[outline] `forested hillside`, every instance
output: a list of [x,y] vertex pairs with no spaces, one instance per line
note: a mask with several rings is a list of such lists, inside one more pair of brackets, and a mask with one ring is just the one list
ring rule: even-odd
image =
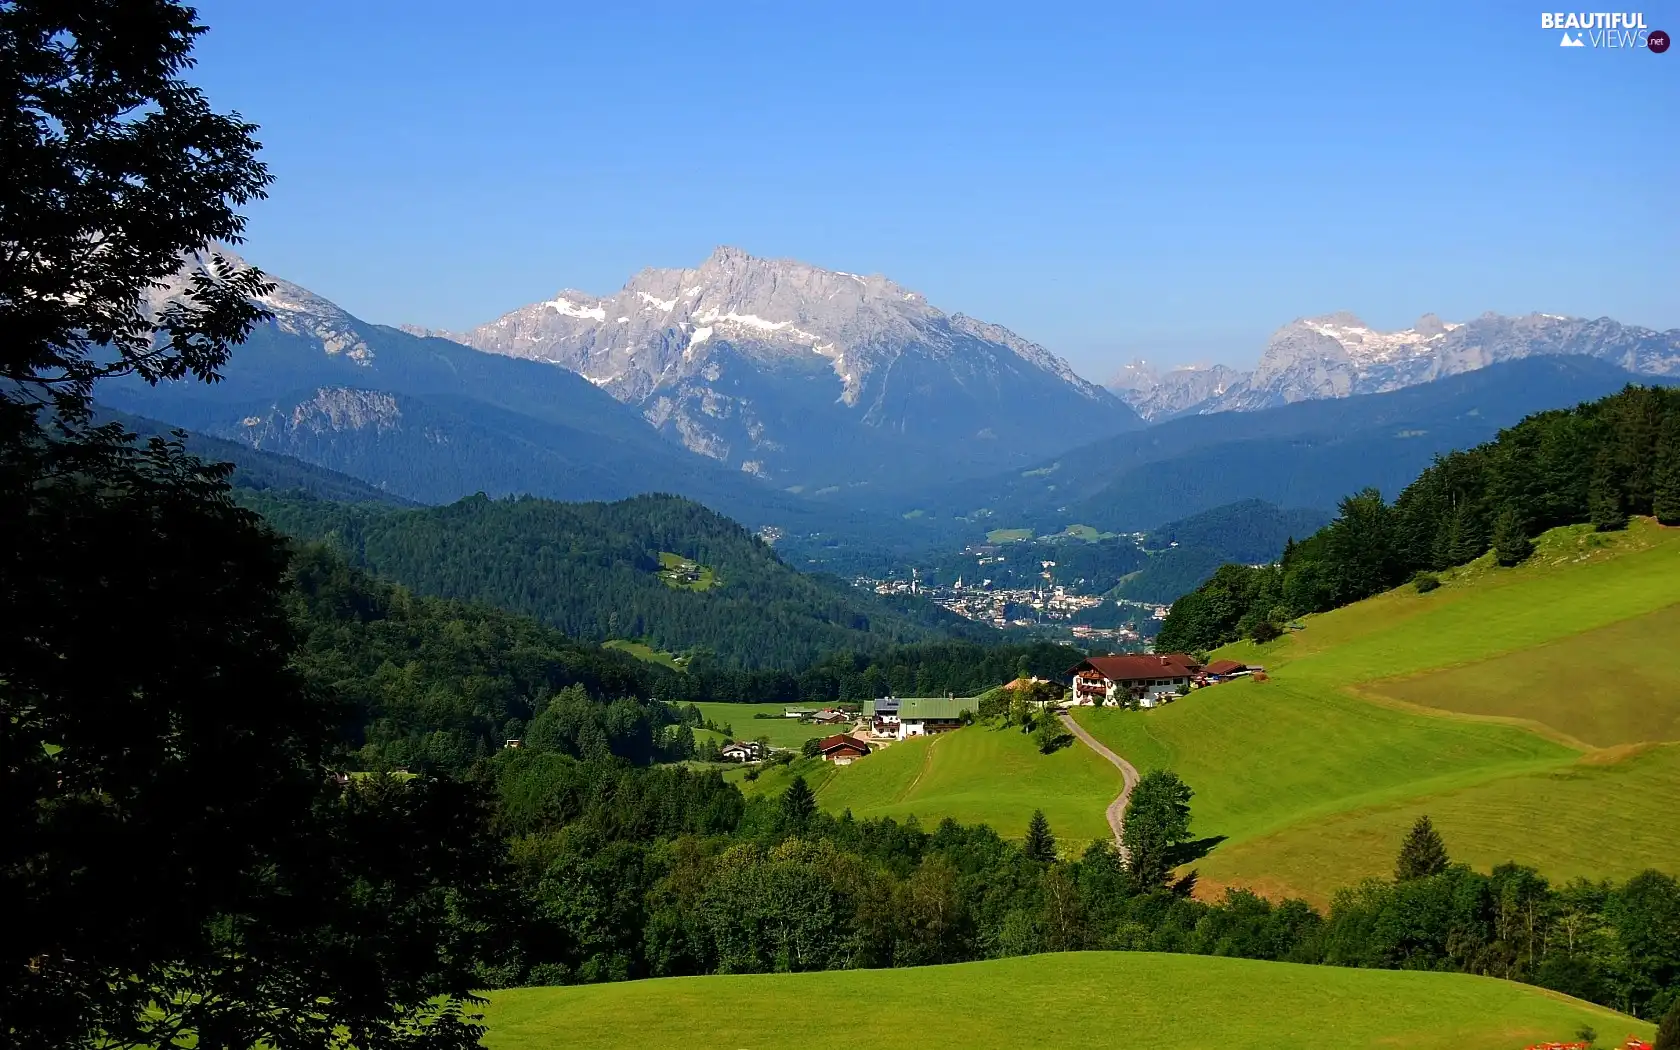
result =
[[661,651],[701,650],[699,661],[746,669],[796,669],[838,650],[879,650],[889,645],[957,637],[988,639],[993,632],[917,599],[887,599],[827,578],[802,575],[781,562],[767,545],[739,525],[692,502],[669,496],[644,496],[613,503],[568,504],[533,498],[495,500],[479,495],[448,506],[402,511],[248,492],[245,499],[282,531],[304,540],[331,539],[357,564],[424,594],[481,601],[536,618],[579,640],[642,639]]
[[1241,500],[1165,525],[1149,533],[1142,544],[1149,554],[1143,567],[1113,590],[1114,596],[1140,602],[1169,603],[1203,583],[1224,563],[1258,564],[1275,560],[1291,539],[1311,534],[1331,518],[1330,512],[1307,508],[1283,509],[1261,500]]
[[1499,565],[1515,565],[1527,559],[1534,534],[1561,525],[1590,522],[1599,532],[1624,529],[1630,515],[1653,515],[1663,524],[1680,525],[1680,389],[1629,386],[1621,392],[1575,408],[1534,414],[1487,443],[1440,457],[1390,504],[1372,488],[1342,500],[1337,520],[1285,551],[1279,562],[1259,568],[1235,564],[1223,566],[1205,585],[1177,600],[1158,640],[1163,649],[1204,650],[1244,636],[1267,640],[1293,617],[1349,604],[1415,578],[1423,590],[1433,585],[1428,573],[1468,562],[1492,550]]
[[649,701],[669,671],[612,650],[573,640],[528,618],[469,603],[417,596],[348,566],[337,551],[318,544],[294,552],[287,600],[300,643],[293,660],[305,678],[343,702],[344,763],[362,769],[413,767],[462,773],[476,760],[502,748],[507,738],[523,738],[537,716],[557,724],[546,740],[553,751],[587,757],[614,755],[642,764],[661,756],[658,731],[675,720],[666,705]]

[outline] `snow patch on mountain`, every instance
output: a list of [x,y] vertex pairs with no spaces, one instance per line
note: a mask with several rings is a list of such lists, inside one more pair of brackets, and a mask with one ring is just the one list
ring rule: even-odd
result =
[[1584,355],[1606,360],[1638,375],[1680,375],[1680,330],[1658,331],[1601,318],[1596,320],[1540,313],[1512,317],[1490,313],[1466,322],[1446,322],[1428,313],[1407,329],[1385,332],[1373,328],[1352,314],[1341,312],[1296,320],[1273,333],[1255,370],[1242,372],[1219,365],[1157,372],[1142,362],[1133,362],[1110,381],[1109,388],[1147,419],[1154,422],[1179,415],[1263,409],[1297,401],[1391,391],[1507,361],[1541,355]]
[[[924,297],[883,277],[825,270],[792,260],[763,259],[722,246],[694,269],[643,269],[613,295],[601,297],[566,291],[546,303],[524,307],[470,331],[461,341],[480,350],[560,364],[589,378],[620,400],[641,407],[647,419],[694,450],[739,465],[752,462],[755,475],[776,476],[789,462],[792,428],[812,424],[812,409],[788,411],[779,401],[821,396],[846,419],[877,432],[917,433],[955,425],[954,414],[972,413],[958,431],[970,435],[994,422],[989,416],[1012,400],[1087,407],[1093,428],[1124,429],[1135,417],[1109,393],[1081,378],[1060,357],[1009,330],[929,306]],[[811,371],[815,362],[831,378],[820,384]]]

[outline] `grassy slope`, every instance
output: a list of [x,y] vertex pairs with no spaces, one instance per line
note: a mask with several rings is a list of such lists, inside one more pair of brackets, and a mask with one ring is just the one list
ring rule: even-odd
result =
[[769,772],[742,787],[754,791],[781,791],[793,775],[804,775],[825,810],[838,813],[848,808],[859,818],[886,816],[902,819],[914,814],[925,828],[948,816],[964,823],[988,823],[1006,837],[1023,837],[1033,809],[1043,809],[1055,834],[1070,848],[1081,848],[1092,839],[1108,835],[1103,811],[1121,788],[1119,772],[1088,749],[1074,744],[1047,756],[1039,753],[1030,736],[1013,729],[1003,730],[977,725],[928,739],[904,741],[879,750],[851,766],[838,769],[824,763],[802,762]]
[[643,642],[617,639],[602,643],[605,648],[617,649],[646,662],[663,666],[676,671],[683,670],[671,653],[655,649]]
[[1427,707],[1478,715],[1537,721],[1592,748],[1644,742],[1680,740],[1680,646],[1674,645],[1680,632],[1680,613],[1670,607],[1535,647],[1451,668],[1372,683],[1370,693]]
[[1540,1040],[1562,1040],[1589,1024],[1609,1043],[1631,1032],[1650,1038],[1651,1025],[1540,989],[1468,975],[1346,969],[1162,954],[1077,953],[909,969],[667,979],[576,987],[519,989],[493,993],[487,1013],[489,1050],[532,1050],[560,1045],[584,1048],[852,1048],[1091,1048],[1136,1045],[1257,1050],[1317,1045],[1344,1047],[1404,1047],[1408,1050],[1507,1050]]
[[[711,702],[695,704],[705,716],[719,726],[729,725],[738,739],[755,740],[762,736],[767,737],[773,747],[799,747],[811,737],[825,737],[851,728],[845,725],[835,727],[804,724],[798,720],[781,717],[787,707],[797,705],[775,704],[742,704]],[[767,713],[777,717],[759,720],[753,716],[758,713]]]
[[1468,691],[1514,667],[1552,668],[1594,651],[1588,632],[1605,631],[1652,654],[1680,640],[1680,532],[1638,523],[1627,535],[1607,539],[1576,528],[1549,533],[1532,563],[1511,571],[1478,564],[1448,575],[1441,590],[1422,596],[1406,588],[1309,620],[1306,629],[1260,651],[1245,644],[1227,652],[1268,665],[1271,681],[1227,684],[1155,712],[1083,711],[1085,725],[1141,768],[1173,767],[1196,789],[1196,833],[1229,839],[1198,865],[1208,889],[1233,882],[1323,902],[1335,887],[1386,871],[1405,827],[1420,813],[1430,813],[1456,858],[1484,867],[1513,858],[1555,876],[1624,876],[1680,855],[1680,822],[1667,815],[1680,799],[1680,746],[1591,750],[1585,741],[1627,743],[1632,732],[1662,733],[1674,703],[1671,655],[1637,661],[1649,670],[1597,701],[1578,696],[1573,677],[1533,673],[1494,696]]

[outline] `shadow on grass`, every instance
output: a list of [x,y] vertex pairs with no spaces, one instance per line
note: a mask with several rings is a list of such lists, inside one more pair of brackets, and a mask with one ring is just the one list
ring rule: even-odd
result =
[[1205,857],[1216,847],[1225,840],[1228,836],[1217,835],[1188,841],[1176,846],[1170,856],[1170,862],[1173,867],[1177,867],[1192,863]]
[[1039,741],[1038,746],[1040,753],[1047,755],[1070,746],[1075,742],[1075,738],[1070,734],[1065,734],[1046,741]]

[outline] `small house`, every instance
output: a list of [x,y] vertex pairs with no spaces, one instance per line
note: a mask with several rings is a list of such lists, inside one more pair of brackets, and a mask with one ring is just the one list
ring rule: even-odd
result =
[[723,761],[744,762],[758,761],[763,758],[762,747],[757,741],[734,741],[722,746],[719,751],[720,757]]
[[833,725],[847,723],[852,720],[852,716],[843,710],[831,708],[824,708],[813,715],[812,720],[814,724],[823,725]]
[[1201,676],[1209,683],[1226,681],[1236,677],[1245,676],[1265,669],[1261,667],[1227,659],[1223,659],[1211,662],[1203,668]]
[[818,754],[823,760],[838,765],[848,765],[871,752],[871,746],[866,742],[846,734],[838,734],[819,741]]
[[1083,706],[1108,702],[1118,703],[1135,696],[1142,707],[1148,708],[1169,700],[1190,687],[1203,668],[1195,659],[1186,654],[1140,654],[1089,657],[1067,672],[1074,678],[1070,703]]

